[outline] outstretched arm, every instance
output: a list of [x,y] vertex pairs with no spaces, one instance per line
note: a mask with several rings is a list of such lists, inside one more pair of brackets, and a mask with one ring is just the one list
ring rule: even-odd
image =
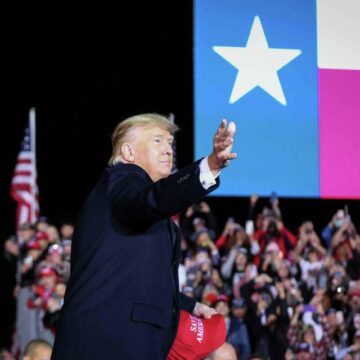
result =
[[[194,203],[198,201],[218,186],[218,182],[211,178],[206,187],[201,178],[200,162],[197,162],[173,174],[168,177],[152,183],[145,173],[140,167],[134,165],[128,164],[122,166],[129,166],[126,172],[115,172],[110,176],[109,187],[109,200],[110,210],[115,219],[121,220],[127,222],[143,222],[148,224],[161,219],[166,218],[184,210]],[[221,169],[228,165],[230,161],[236,157],[237,154],[231,153],[236,126],[232,121],[228,127],[226,120],[223,120],[215,135],[213,145],[213,151],[207,158],[211,177],[216,177]]]

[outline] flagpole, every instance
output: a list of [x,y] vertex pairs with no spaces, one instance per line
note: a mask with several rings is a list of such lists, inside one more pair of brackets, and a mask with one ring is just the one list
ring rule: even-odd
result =
[[[31,153],[33,157],[33,164],[34,164],[33,168],[37,170],[36,163],[36,113],[35,108],[31,108],[29,112],[30,131],[30,135],[31,141],[30,140],[31,148]],[[32,171],[32,175],[31,192],[33,197],[36,197],[37,192],[36,189],[36,171]],[[33,221],[36,217],[36,210],[33,205],[31,208],[32,210],[31,218]]]
[[[177,167],[177,161],[176,144],[176,140],[174,136],[173,147],[173,162],[172,173],[176,172],[178,170]],[[175,115],[172,113],[170,113],[168,117],[169,121],[174,124],[175,124]]]

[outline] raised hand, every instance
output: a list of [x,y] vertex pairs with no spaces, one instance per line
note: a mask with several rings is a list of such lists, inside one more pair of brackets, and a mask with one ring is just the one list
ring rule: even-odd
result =
[[221,169],[229,165],[230,161],[235,158],[236,158],[237,154],[231,152],[232,150],[235,132],[236,132],[236,126],[234,122],[230,122],[228,126],[226,119],[223,119],[214,137],[213,144],[213,152],[209,155],[208,160],[210,170],[216,175]]

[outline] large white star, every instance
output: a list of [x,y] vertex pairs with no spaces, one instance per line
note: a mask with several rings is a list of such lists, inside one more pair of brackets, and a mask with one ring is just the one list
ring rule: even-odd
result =
[[286,105],[286,100],[277,72],[279,70],[294,59],[301,54],[301,50],[295,49],[283,49],[269,48],[260,19],[257,15],[253,23],[246,46],[246,47],[213,46],[213,50],[221,56],[238,70],[238,71],[229,102],[232,104],[256,87],[259,86],[283,105]]

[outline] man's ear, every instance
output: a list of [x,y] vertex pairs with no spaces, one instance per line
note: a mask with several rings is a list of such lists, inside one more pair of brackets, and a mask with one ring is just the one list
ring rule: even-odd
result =
[[135,157],[134,156],[134,151],[132,145],[129,143],[124,143],[121,147],[121,152],[124,159],[128,162],[134,162]]

